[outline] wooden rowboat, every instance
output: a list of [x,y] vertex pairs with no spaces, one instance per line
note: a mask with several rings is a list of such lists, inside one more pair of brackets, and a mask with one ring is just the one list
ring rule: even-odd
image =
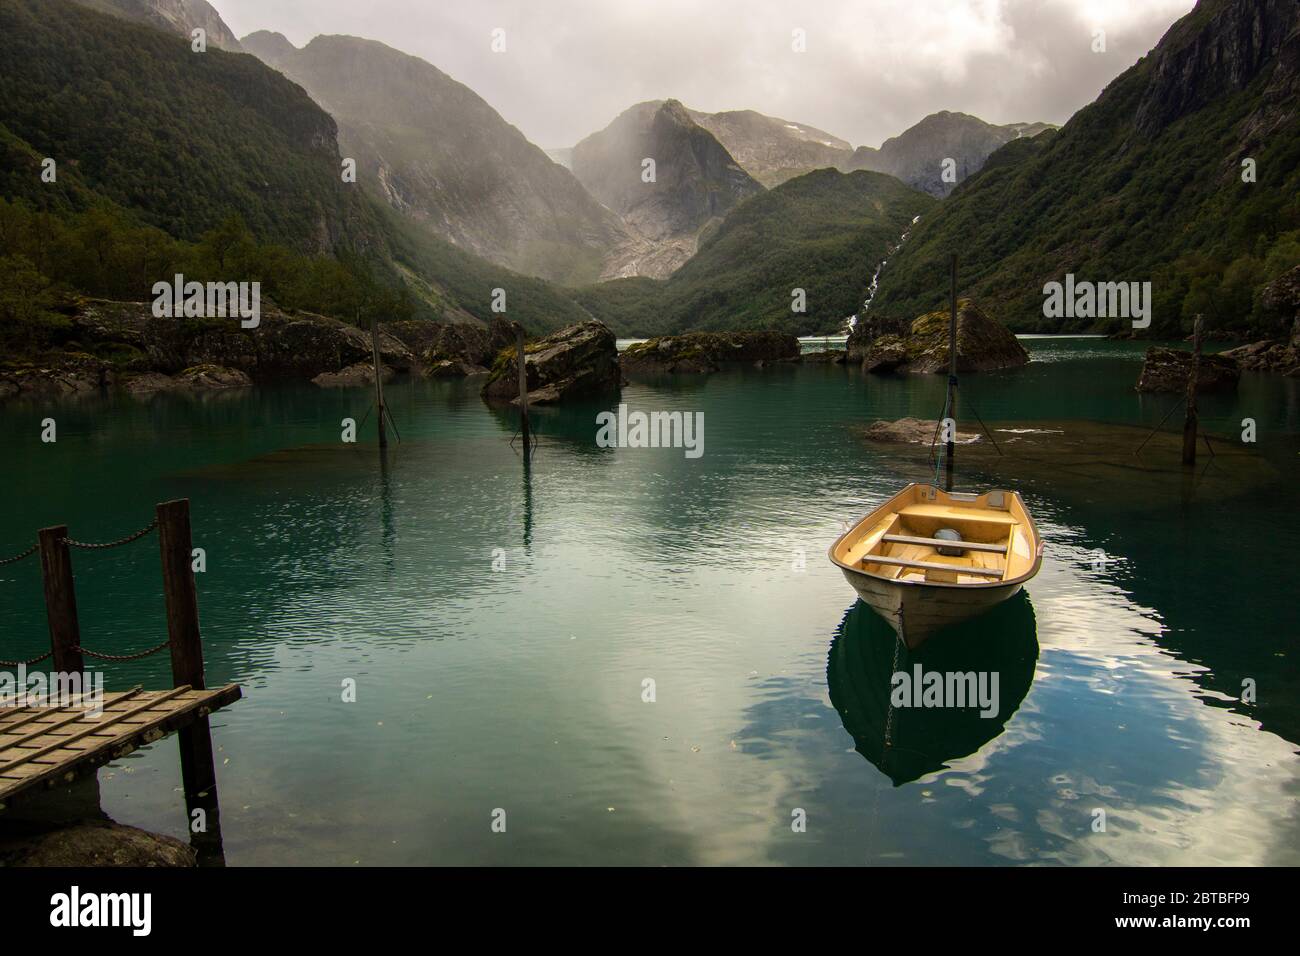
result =
[[883,616],[911,650],[943,627],[976,616],[1017,593],[1041,566],[1043,545],[1033,521],[1017,493],[997,490],[978,495],[946,492],[929,485],[913,483],[865,517],[836,540],[828,553],[864,602]]

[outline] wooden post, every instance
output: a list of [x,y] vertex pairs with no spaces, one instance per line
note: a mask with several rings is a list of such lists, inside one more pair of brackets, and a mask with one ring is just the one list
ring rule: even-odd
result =
[[520,426],[525,455],[529,454],[531,450],[530,425],[528,407],[528,392],[526,368],[525,334],[521,326],[516,328],[517,362],[518,368],[520,415]]
[[377,319],[372,316],[371,323],[371,338],[376,390],[376,398],[378,409],[378,427],[379,447],[384,450],[388,445],[386,430],[386,411],[384,403],[382,380],[382,368],[378,343]]
[[[195,690],[206,689],[196,590],[192,566],[192,536],[189,499],[181,499],[157,505],[160,551],[174,686],[188,685]],[[178,732],[184,790],[191,813],[199,798],[211,794],[215,788],[215,772],[209,722],[204,715]]]
[[196,591],[192,567],[192,538],[189,499],[180,499],[157,505],[156,512],[159,530],[159,538],[174,686],[188,685],[197,690],[205,689],[203,661]]
[[953,428],[946,446],[946,461],[945,490],[950,493],[953,488],[955,437],[957,414],[956,404],[957,368],[957,269],[958,257],[954,252],[950,259],[950,318],[949,341],[949,375],[947,395],[947,404],[948,416],[953,423]]
[[68,530],[65,525],[41,529],[38,536],[48,624],[51,642],[53,670],[58,673],[69,674],[85,672],[83,655],[80,649],[80,640],[74,581],[67,541]]
[[1202,317],[1198,314],[1195,319],[1193,335],[1193,352],[1187,390],[1186,413],[1183,435],[1182,460],[1183,465],[1194,465],[1196,461],[1196,450],[1198,426],[1198,416],[1196,397],[1199,381],[1199,371],[1202,348]]

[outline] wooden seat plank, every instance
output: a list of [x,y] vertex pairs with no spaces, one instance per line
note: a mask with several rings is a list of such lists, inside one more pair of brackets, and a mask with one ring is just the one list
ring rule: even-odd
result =
[[936,570],[985,577],[1001,579],[1005,574],[1005,570],[994,570],[943,563],[901,559],[878,555],[866,555],[862,560],[864,565],[868,563],[926,570]]
[[967,541],[952,541],[943,539],[895,534],[885,534],[881,540],[888,542],[929,546],[936,547],[947,547],[1001,554],[1007,553],[1007,548],[1001,545]]

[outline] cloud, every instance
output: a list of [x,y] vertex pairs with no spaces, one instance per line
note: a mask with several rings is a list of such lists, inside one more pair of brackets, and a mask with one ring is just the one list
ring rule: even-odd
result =
[[[425,59],[475,90],[535,142],[546,147],[571,145],[638,101],[671,97],[707,111],[748,108],[816,126],[857,144],[876,145],[938,109],[967,112],[997,123],[1040,120],[1062,123],[1154,45],[1173,22],[1193,7],[1193,0],[786,0],[532,0],[368,0],[217,0],[216,4],[238,36],[261,28],[282,32],[299,46],[320,33],[345,33],[375,39]],[[807,51],[799,54],[791,48],[793,29],[806,31]],[[506,52],[491,52],[493,29],[506,30]],[[1106,53],[1092,52],[1094,30],[1106,31]]]

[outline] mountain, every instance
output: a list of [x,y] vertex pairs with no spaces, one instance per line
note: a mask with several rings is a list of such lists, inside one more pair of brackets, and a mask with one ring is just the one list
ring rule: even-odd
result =
[[745,171],[769,189],[813,169],[846,167],[854,150],[849,143],[814,127],[764,115],[752,110],[744,110],[710,113],[688,110],[690,117],[699,125],[714,135]]
[[204,28],[208,45],[231,52],[241,52],[241,44],[216,10],[205,0],[74,0],[85,6],[109,14],[171,32],[190,38],[195,28]]
[[[540,279],[518,275],[430,234],[342,177],[335,122],[301,87],[255,58],[211,48],[201,56],[173,32],[99,13],[67,0],[0,0],[0,240],[0,325],[20,320],[33,325],[25,340],[36,343],[61,326],[57,317],[39,318],[59,296],[90,296],[138,301],[150,299],[153,282],[180,272],[197,280],[261,281],[264,295],[281,307],[353,319],[359,302],[387,304],[422,317],[489,321],[493,288],[508,289],[509,317],[538,332],[569,323],[582,311],[565,293]],[[57,181],[42,182],[43,159],[56,160]]]
[[[879,149],[859,147],[843,167],[849,169],[866,169],[890,174],[919,189],[939,197],[945,197],[960,183],[979,171],[992,153],[1011,140],[1032,136],[1054,127],[1044,123],[1018,123],[996,126],[968,114],[942,111],[926,117],[900,135],[885,141]],[[953,159],[955,182],[944,182],[944,159]]]
[[428,63],[377,42],[346,36],[318,36],[300,50],[280,35],[263,31],[243,38],[244,48],[300,85],[338,122],[341,152],[357,161],[358,181],[374,195],[432,233],[509,269],[563,283],[579,283],[622,272],[606,263],[624,250],[641,246],[616,215],[589,196],[575,177],[525,138],[477,94]]
[[[303,252],[322,252],[373,241],[379,228],[354,191],[340,182],[335,123],[299,87],[252,58],[212,48],[200,55],[172,32],[149,28],[60,0],[4,0],[0,14],[0,128],[10,161],[0,164],[0,186],[7,197],[22,197],[40,208],[84,208],[92,195],[132,210],[141,221],[181,239],[193,240],[237,211],[257,236]],[[43,183],[32,157],[56,159],[57,182]]]
[[1120,329],[1127,320],[1045,319],[1043,286],[1073,273],[1077,282],[1152,282],[1153,335],[1180,335],[1200,312],[1218,328],[1264,331],[1279,320],[1260,299],[1260,288],[1300,260],[1300,7],[1294,0],[1203,0],[1166,33],[1152,52],[1122,74],[1057,132],[1010,143],[992,156],[982,172],[960,185],[933,216],[926,217],[883,273],[873,312],[902,321],[931,310],[943,299],[946,256],[959,251],[961,289],[1017,330]]
[[[624,279],[579,290],[574,295],[590,312],[623,334],[655,335],[694,330],[770,329],[805,334],[836,332],[861,306],[877,264],[886,258],[916,217],[929,215],[939,202],[887,175],[863,171],[848,174],[827,168],[798,177],[743,201],[701,241],[698,252],[667,280]],[[804,289],[807,311],[794,312],[792,291]]]
[[[617,214],[649,243],[644,256],[624,266],[625,273],[659,277],[669,275],[696,252],[702,230],[720,220],[733,206],[764,189],[737,162],[709,131],[696,123],[681,102],[671,101],[641,103],[624,112],[602,131],[590,135],[574,147],[572,157],[573,173],[592,195]],[[648,161],[653,161],[653,181],[647,181],[650,175]]]

